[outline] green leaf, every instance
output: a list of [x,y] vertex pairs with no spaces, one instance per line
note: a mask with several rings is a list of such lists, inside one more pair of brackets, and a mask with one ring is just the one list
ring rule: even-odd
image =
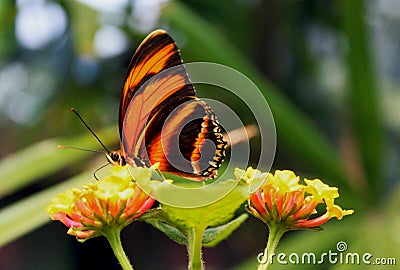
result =
[[[161,203],[161,208],[164,212],[167,218],[166,222],[159,220],[145,220],[149,223],[166,234],[170,238],[180,244],[186,245],[188,249],[189,259],[189,265],[196,264],[201,260],[201,248],[204,235],[209,246],[213,246],[227,237],[247,218],[247,214],[242,215],[233,221],[229,222],[233,217],[236,211],[249,196],[248,187],[245,183],[239,182],[232,191],[222,198],[208,205],[195,208],[180,208],[167,205]],[[223,189],[232,184],[233,181],[237,180],[229,179],[224,181],[215,182],[212,187],[215,189]],[[208,227],[213,227],[222,225],[214,229],[210,229],[205,232]]]
[[[168,219],[168,223],[173,225],[178,228],[184,231],[191,228],[204,228],[217,226],[223,224],[233,218],[235,212],[239,207],[248,197],[248,186],[244,184],[238,184],[231,192],[221,199],[203,207],[193,208],[180,208],[167,205],[162,205],[161,207],[166,214]],[[215,184],[216,189],[220,188],[223,189],[228,181],[237,181],[235,180],[225,180],[227,181],[222,181]]]
[[349,79],[347,96],[351,115],[351,122],[355,138],[356,145],[361,155],[361,164],[365,172],[368,182],[373,185],[371,189],[362,193],[366,199],[373,200],[382,190],[381,179],[382,181],[382,169],[384,153],[384,136],[382,118],[383,120],[380,104],[380,96],[377,90],[377,85],[372,63],[372,59],[371,46],[369,41],[367,24],[366,1],[358,0],[349,1],[345,0],[341,1],[343,30],[347,40],[348,48],[347,55]]
[[165,213],[159,208],[153,208],[155,209],[150,209],[137,219],[138,220],[142,221],[146,221],[146,222],[150,220],[164,221],[166,220]]
[[172,240],[178,243],[183,245],[187,245],[188,241],[187,242],[187,237],[178,229],[163,222],[159,220],[148,219],[150,220],[146,220],[146,222],[163,232]]
[[[34,144],[27,148],[4,159],[0,163],[0,170],[2,174],[2,179],[0,182],[0,198],[32,183],[37,180],[60,170],[65,167],[74,163],[74,162],[81,161],[94,154],[86,151],[80,151],[68,149],[58,149],[56,145],[81,146],[90,149],[97,149],[99,146],[98,142],[93,138],[91,134],[86,134],[71,138],[66,138],[50,139]],[[97,134],[101,137],[104,143],[107,144],[117,139],[115,126],[110,128],[105,129]]]
[[217,244],[225,239],[235,230],[248,218],[248,214],[243,214],[228,223],[214,228],[210,228],[206,229],[203,235],[203,240],[202,242],[204,247],[213,247],[217,245]]

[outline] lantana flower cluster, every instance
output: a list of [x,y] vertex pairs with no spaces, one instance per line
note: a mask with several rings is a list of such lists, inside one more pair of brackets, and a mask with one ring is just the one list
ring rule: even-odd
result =
[[111,175],[92,183],[88,183],[79,189],[75,188],[64,192],[53,198],[50,204],[48,205],[47,210],[53,220],[58,220],[65,224],[69,229],[68,234],[76,236],[79,239],[85,239],[103,234],[106,228],[114,227],[122,229],[144,213],[153,205],[156,200],[141,190],[138,185],[134,182],[128,168],[119,166],[114,166],[111,170]]
[[[319,179],[310,180],[304,179],[304,184],[299,183],[300,177],[290,170],[276,170],[274,174],[268,173],[263,173],[250,167],[246,171],[239,169],[234,170],[237,178],[247,182],[250,185],[259,185],[249,198],[248,209],[253,215],[269,225],[274,224],[278,224],[285,227],[285,230],[294,230],[318,227],[334,217],[340,220],[345,216],[353,213],[353,210],[344,210],[333,202],[339,197],[338,188],[329,186],[325,184]],[[326,212],[320,215],[317,210],[317,206],[324,203]]]

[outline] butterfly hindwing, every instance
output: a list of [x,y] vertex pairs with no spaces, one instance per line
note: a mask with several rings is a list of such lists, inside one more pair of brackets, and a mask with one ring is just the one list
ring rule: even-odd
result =
[[[159,162],[161,171],[171,172],[191,179],[200,180],[210,178],[216,176],[216,170],[224,157],[224,152],[225,143],[220,132],[220,128],[213,113],[207,104],[195,97],[191,97],[191,99],[184,101],[177,99],[176,106],[172,111],[166,110],[160,110],[149,123],[148,132],[146,132],[145,140],[146,150],[138,154],[148,154],[143,159],[148,158],[152,163]],[[163,128],[157,128],[159,122],[163,123]],[[169,111],[168,115],[164,112]]]

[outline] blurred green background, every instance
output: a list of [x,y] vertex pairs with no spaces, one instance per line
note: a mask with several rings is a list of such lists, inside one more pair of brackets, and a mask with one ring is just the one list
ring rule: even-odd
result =
[[[69,110],[73,105],[110,148],[118,148],[117,120],[119,100],[126,69],[133,52],[144,37],[153,29],[162,28],[168,31],[178,44],[185,62],[208,61],[224,64],[237,69],[256,83],[268,101],[276,122],[278,143],[274,169],[292,169],[299,175],[309,178],[321,178],[330,185],[338,186],[341,194],[338,203],[347,209],[355,209],[356,213],[342,221],[330,221],[322,232],[295,232],[285,235],[277,252],[313,252],[317,254],[336,250],[336,242],[347,241],[348,252],[371,253],[374,257],[395,258],[400,265],[400,189],[399,185],[400,167],[400,42],[400,2],[393,0],[360,1],[264,0],[205,1],[117,0],[46,1],[42,0],[1,0],[0,5],[0,171],[0,269],[86,269],[91,268],[120,269],[105,239],[99,238],[80,244],[66,234],[66,229],[61,223],[51,222],[44,209],[50,198],[68,187],[76,186],[91,179],[95,169],[106,163],[104,156],[81,151],[56,149],[58,144],[97,149],[99,145]],[[177,245],[147,224],[135,223],[123,231],[123,243],[136,269],[186,269],[186,248]],[[214,248],[203,250],[207,269],[256,269],[256,255],[264,249],[268,229],[259,221],[250,217],[231,237]],[[325,264],[315,265],[273,265],[270,269],[398,269],[394,266]],[[209,97],[213,94],[199,90],[199,96]],[[256,137],[252,143],[255,154],[258,150]],[[251,116],[244,122],[252,123]]]

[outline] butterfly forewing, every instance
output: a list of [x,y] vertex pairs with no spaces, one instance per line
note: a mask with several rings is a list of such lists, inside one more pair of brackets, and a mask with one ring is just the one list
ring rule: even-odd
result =
[[[119,123],[120,135],[122,135],[123,122],[127,108],[133,97],[141,87],[144,84],[152,77],[165,69],[182,64],[182,60],[180,56],[178,48],[172,38],[163,30],[156,30],[147,36],[142,42],[136,51],[130,63],[125,81],[121,98],[119,113]],[[150,91],[144,95],[150,96],[158,94]],[[187,94],[192,95],[195,94],[193,89],[193,92]]]

